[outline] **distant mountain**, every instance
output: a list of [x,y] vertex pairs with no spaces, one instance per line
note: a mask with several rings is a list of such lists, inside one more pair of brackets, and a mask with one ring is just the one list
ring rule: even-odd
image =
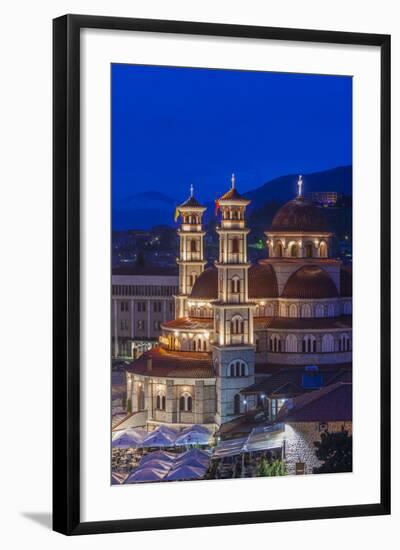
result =
[[[303,190],[305,194],[312,192],[321,191],[325,192],[330,191],[335,191],[347,196],[352,195],[352,166],[343,166],[324,171],[302,174],[304,183]],[[297,184],[298,174],[291,174],[276,178],[265,183],[256,189],[242,193],[253,202],[250,209],[261,206],[267,202],[286,202],[292,199],[297,193]]]
[[[134,194],[126,198],[123,204],[113,210],[113,230],[128,230],[134,228],[147,229],[157,225],[173,225],[173,220],[175,205],[182,201],[171,197],[161,191],[149,190]],[[266,182],[261,186],[246,192],[240,189],[243,194],[252,201],[249,208],[249,226],[259,226],[259,230],[268,228],[274,213],[283,203],[292,199],[297,193],[297,182],[298,174],[289,174]],[[304,188],[304,193],[319,191],[335,191],[347,196],[352,196],[352,166],[343,166],[324,171],[303,174]],[[207,226],[214,222],[214,202],[209,201],[205,204],[207,211],[205,215],[205,222]],[[344,225],[347,232],[349,223],[342,222],[338,225]]]

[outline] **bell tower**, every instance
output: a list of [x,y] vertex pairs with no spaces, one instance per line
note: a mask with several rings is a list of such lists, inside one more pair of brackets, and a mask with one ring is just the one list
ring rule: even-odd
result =
[[206,263],[204,259],[204,238],[205,232],[202,227],[202,217],[207,208],[199,203],[194,196],[194,190],[193,185],[191,185],[189,198],[183,203],[176,208],[175,217],[175,221],[181,216],[181,224],[178,230],[178,234],[180,241],[180,253],[177,262],[179,266],[179,293],[176,297],[175,305],[176,307],[176,318],[187,316],[187,299],[197,278],[204,270]]
[[250,230],[246,227],[245,212],[250,201],[239,194],[235,185],[235,177],[232,173],[231,189],[216,201],[216,207],[221,213],[221,222],[217,230],[219,237],[219,260],[215,263],[218,270],[218,300],[212,305],[215,309],[214,319],[215,343],[213,349],[213,357],[217,380],[217,404],[216,423],[221,424],[244,413],[251,404],[246,402],[240,394],[240,390],[254,383],[254,371],[255,353],[253,323],[253,314],[255,305],[248,300],[248,271],[250,264],[247,260],[247,236]]

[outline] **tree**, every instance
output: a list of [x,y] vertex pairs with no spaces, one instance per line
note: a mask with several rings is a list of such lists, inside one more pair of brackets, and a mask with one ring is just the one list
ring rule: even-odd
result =
[[316,449],[315,453],[318,459],[322,462],[321,466],[314,468],[314,473],[331,473],[352,472],[352,438],[345,429],[340,432],[323,432],[321,435],[321,441],[313,442]]
[[264,458],[263,457],[257,467],[256,476],[259,477],[264,477],[283,476],[287,474],[286,465],[282,460],[275,460],[271,463]]

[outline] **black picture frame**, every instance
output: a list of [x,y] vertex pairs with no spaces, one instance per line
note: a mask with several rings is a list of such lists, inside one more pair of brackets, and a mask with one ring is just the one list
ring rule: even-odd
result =
[[[259,523],[381,515],[390,514],[390,35],[252,26],[78,15],[66,15],[53,20],[53,147],[53,274],[54,278],[53,305],[53,530],[70,535]],[[80,236],[80,31],[85,28],[107,29],[200,35],[372,46],[381,47],[381,130],[380,143],[381,165],[381,353],[380,391],[381,407],[380,475],[381,493],[379,502],[368,504],[266,511],[212,514],[91,522],[82,523],[80,519]]]

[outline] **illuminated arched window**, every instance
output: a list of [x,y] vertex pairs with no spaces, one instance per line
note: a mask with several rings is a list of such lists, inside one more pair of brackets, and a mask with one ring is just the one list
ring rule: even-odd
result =
[[298,245],[296,243],[292,243],[290,247],[290,256],[293,257],[297,257],[298,255]]
[[180,400],[180,411],[187,412],[191,412],[192,410],[192,396],[187,392],[185,392],[181,395]]
[[243,334],[243,329],[244,325],[243,320],[241,316],[237,315],[238,316],[233,317],[231,321],[231,333],[234,334]]
[[293,334],[288,334],[286,338],[286,352],[297,352],[297,337]]
[[330,334],[325,334],[322,339],[322,352],[334,352],[334,339],[332,335]]
[[328,252],[327,243],[324,241],[323,240],[320,244],[319,249],[320,254],[319,254],[321,258],[325,258],[328,256]]
[[315,353],[316,351],[316,338],[312,335],[305,335],[303,339],[302,345],[302,349],[303,353]]
[[240,293],[240,278],[237,276],[233,276],[231,280],[231,292],[234,293]]

